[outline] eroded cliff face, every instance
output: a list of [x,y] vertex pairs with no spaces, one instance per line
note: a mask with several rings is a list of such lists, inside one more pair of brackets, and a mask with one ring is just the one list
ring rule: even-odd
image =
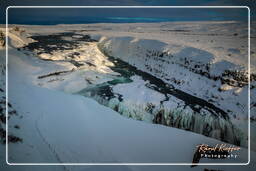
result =
[[[186,47],[176,44],[168,44],[154,40],[141,40],[130,37],[115,37],[109,38],[103,37],[98,44],[99,49],[108,56],[111,56],[126,62],[141,71],[148,73],[154,77],[161,79],[166,86],[155,85],[150,87],[157,86],[160,90],[169,87],[175,90],[180,90],[186,92],[185,99],[170,92],[165,94],[168,98],[160,104],[153,104],[154,108],[149,112],[146,103],[144,106],[133,104],[129,101],[121,101],[117,99],[112,100],[109,106],[120,113],[143,121],[143,117],[138,115],[139,111],[144,111],[140,113],[151,113],[152,122],[156,123],[188,130],[238,145],[247,146],[247,129],[242,131],[231,123],[235,120],[241,118],[248,120],[248,71],[243,67],[228,61],[222,60],[216,62],[214,54],[209,53],[209,52],[191,47]],[[210,106],[199,106],[197,100],[188,96],[189,95],[202,99],[223,111],[224,115],[220,115],[221,112],[212,110]],[[144,120],[148,120],[150,115],[145,114]],[[254,74],[251,74],[251,81],[254,81]],[[136,112],[132,112],[129,108],[133,108]]]
[[[154,40],[139,40],[129,37],[120,37],[116,38],[102,38],[99,44],[100,49],[105,53],[120,59],[141,70],[149,73],[165,82],[173,85],[174,87],[204,99],[218,106],[235,117],[240,115],[246,117],[247,117],[248,100],[248,72],[246,68],[225,60],[216,61],[215,55],[209,52],[199,49],[191,47],[188,47],[176,44],[168,44]],[[255,83],[255,75],[251,72],[251,81]],[[249,87],[254,91],[254,87]]]
[[0,47],[4,47],[6,43],[5,40],[5,36],[3,32],[1,30],[0,32]]
[[[71,93],[77,93],[89,97],[127,117],[148,122],[182,129],[190,131],[231,143],[242,146],[247,146],[247,130],[236,125],[237,120],[244,120],[243,124],[247,124],[248,119],[247,114],[248,83],[247,82],[248,76],[246,68],[226,60],[216,60],[216,55],[209,51],[176,43],[168,43],[158,40],[140,39],[132,37],[115,37],[93,36],[77,32],[61,32],[53,34],[28,36],[32,41],[25,44],[22,47],[18,46],[18,50],[27,54],[31,52],[42,60],[65,65],[65,70],[63,69],[45,73],[38,75],[35,81],[39,86],[63,91]],[[136,98],[140,96],[144,98]]]

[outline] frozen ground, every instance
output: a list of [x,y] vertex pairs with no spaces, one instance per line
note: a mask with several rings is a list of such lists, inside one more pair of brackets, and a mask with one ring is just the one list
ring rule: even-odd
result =
[[[232,124],[231,129],[225,128],[229,137],[228,141],[239,135],[233,135],[237,128],[241,131],[242,139],[239,145],[246,147],[247,123],[247,82],[243,80],[247,75],[247,53],[246,30],[237,23],[232,22],[222,23],[208,23],[173,23],[149,24],[112,24],[37,26],[20,26],[25,32],[11,30],[10,37],[11,46],[9,50],[9,100],[13,108],[17,110],[18,115],[10,118],[9,130],[16,136],[22,138],[22,142],[9,144],[9,162],[178,162],[191,162],[196,145],[202,143],[213,144],[222,142],[214,139],[222,139],[219,130],[202,133],[205,127],[188,129],[187,125],[191,123],[191,118],[197,119],[205,116],[209,121],[201,121],[197,124],[209,124],[211,129],[221,122],[226,127]],[[189,95],[199,98],[219,108],[227,114],[228,120],[215,110],[198,106],[203,116],[194,114],[194,102],[188,105],[171,93],[163,93],[160,85],[154,83],[143,71],[156,78],[163,80],[166,85],[172,85],[171,89],[181,90]],[[185,112],[179,120],[178,125],[172,125],[168,114],[159,112],[163,109],[173,110],[179,109]],[[107,59],[106,54],[110,55],[131,65],[136,67],[139,71],[135,70],[131,73],[118,72],[123,64],[118,61]],[[239,160],[216,160],[220,162],[247,162],[247,148],[242,148]],[[205,168],[226,169],[222,166],[218,167],[206,166],[191,168],[187,166],[183,170],[201,170]],[[78,169],[78,167],[65,166],[52,169],[60,170],[64,169],[69,170]],[[252,54],[252,74],[255,70],[255,54]],[[124,166],[121,170],[139,170],[135,167]],[[226,70],[235,71],[239,75],[229,74],[223,75]],[[255,110],[255,97],[252,96],[251,110]],[[117,112],[125,116],[148,122],[137,121],[120,116]],[[4,53],[1,49],[1,64],[4,63]],[[52,38],[47,35],[53,35],[57,42],[49,43]],[[215,162],[215,160],[204,159],[200,162]],[[95,98],[99,103],[82,95]],[[254,162],[255,154],[252,150],[252,157]],[[112,94],[106,93],[109,87]],[[15,129],[15,125],[19,125],[19,129]],[[87,167],[89,171],[95,167]],[[251,88],[252,94],[256,88]],[[252,126],[256,127],[253,120]],[[234,169],[240,170],[241,166]],[[217,114],[217,118],[211,114]],[[230,33],[231,27],[234,32]],[[215,138],[208,138],[203,135]],[[156,106],[153,110],[152,105]],[[196,134],[189,131],[200,133]],[[182,129],[171,128],[177,127]]]

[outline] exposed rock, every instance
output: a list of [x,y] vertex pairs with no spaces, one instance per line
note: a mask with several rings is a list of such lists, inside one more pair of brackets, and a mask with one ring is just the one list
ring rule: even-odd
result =
[[3,32],[1,30],[0,33],[0,47],[4,47],[5,45],[5,36]]
[[38,79],[42,79],[48,77],[59,75],[66,73],[68,73],[74,71],[74,69],[70,70],[64,71],[59,71],[55,72],[40,76],[38,76]]
[[221,88],[220,86],[219,91],[227,91],[233,89],[234,87],[227,84],[223,84],[222,86],[221,84]]

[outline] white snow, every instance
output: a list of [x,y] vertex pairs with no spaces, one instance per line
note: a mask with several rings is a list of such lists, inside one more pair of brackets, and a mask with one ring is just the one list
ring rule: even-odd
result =
[[[90,79],[94,85],[111,79],[116,74],[106,66],[113,64],[105,62],[104,56],[99,50],[97,54],[89,53],[97,50],[95,45],[82,46],[73,51],[84,51],[83,58],[76,61],[84,61],[93,59],[91,62],[97,66],[93,68],[86,67],[79,69],[75,68],[75,72],[53,78],[59,80],[47,83],[50,79],[39,81],[37,77],[52,72],[73,69],[73,65],[68,62],[58,62],[44,61],[16,50],[15,48],[30,42],[26,37],[21,37],[10,34],[9,63],[9,100],[22,118],[14,117],[9,120],[9,132],[15,132],[17,136],[22,137],[23,143],[9,144],[9,162],[19,163],[26,162],[51,162],[55,163],[62,162],[72,162],[76,163],[89,162],[191,162],[196,145],[203,143],[211,145],[223,142],[194,133],[174,128],[129,119],[121,116],[116,112],[99,104],[91,99],[70,93],[76,92],[88,86],[85,78]],[[203,41],[193,46],[191,45],[197,41],[181,42],[189,38],[177,39],[178,35],[157,34],[156,29],[172,28],[204,29],[196,27],[201,25],[197,23],[172,24],[163,23],[160,27],[154,24],[141,24],[131,33],[127,24],[110,25],[98,24],[92,25],[98,29],[93,37],[99,39],[104,36],[109,36],[101,39],[108,52],[144,70],[141,65],[147,49],[161,50],[162,52],[178,54],[177,62],[183,57],[182,50],[187,49],[194,61],[206,63],[210,62],[215,64],[230,58],[224,55],[229,46],[234,44],[226,36],[223,43],[218,43],[217,37],[213,46],[208,45],[206,36],[202,35]],[[174,65],[159,67],[169,74],[175,73],[176,78],[181,79],[190,84],[177,85],[177,87],[191,93],[197,92],[199,97],[203,97],[206,91],[224,99],[219,106],[223,108],[241,112],[241,122],[234,120],[243,127],[247,121],[243,117],[246,113],[246,86],[235,90],[237,96],[230,96],[232,92],[230,87],[226,87],[227,91],[220,93],[211,87],[215,82],[199,76]],[[148,101],[155,103],[164,97],[142,86],[146,84],[141,79],[134,77],[134,83],[121,84],[114,87],[115,92],[122,93],[128,98],[141,103]],[[74,28],[79,29],[88,25],[61,26],[23,26],[30,34],[35,33],[39,30],[43,33],[63,32],[66,28],[70,29]],[[173,170],[203,170],[203,168],[241,170],[243,166],[200,166],[193,168],[189,166],[178,167],[174,165]],[[247,162],[247,149],[242,147],[237,160],[230,159],[219,160],[201,159],[201,162]],[[58,167],[50,167],[46,170],[97,170],[97,168],[89,166],[78,167],[72,166],[62,166]],[[72,50],[61,53],[56,52],[51,59],[56,60],[63,60],[67,54],[73,52]],[[211,24],[203,23],[206,29],[226,29],[222,25],[217,23]],[[142,168],[131,166],[113,167],[109,170],[141,170]],[[134,97],[131,92],[125,91],[127,86],[131,87],[139,93]],[[238,65],[240,58],[236,57],[228,62]],[[18,122],[21,128],[17,132],[12,126]],[[251,151],[251,162],[255,163],[255,152]],[[14,169],[2,164],[0,169],[9,170]],[[222,52],[213,48],[218,45],[224,48]],[[4,64],[4,55],[1,49],[1,64]],[[237,107],[234,103],[242,100],[241,107]],[[4,154],[0,152],[0,162],[4,161]],[[240,53],[245,55],[247,50],[240,48]],[[28,170],[34,168],[26,166],[19,170]],[[141,34],[136,31],[145,29],[147,33]],[[250,165],[246,168],[253,171],[255,166]],[[102,27],[110,27],[110,30],[101,31]],[[43,54],[41,58],[49,58],[49,54]],[[144,39],[150,34],[153,40]],[[154,167],[143,167],[148,170],[154,170]],[[170,167],[162,167],[161,170],[170,170]],[[147,61],[153,65],[158,65],[153,61]],[[210,57],[204,53],[215,54]],[[173,106],[169,103],[165,101],[166,105]],[[5,147],[0,145],[1,151]],[[117,34],[118,29],[123,30]],[[247,42],[241,41],[241,45]],[[214,28],[214,24],[219,25]]]
[[[19,134],[23,139],[23,143],[17,144],[11,144],[9,147],[9,163],[36,162],[170,162],[191,162],[191,158],[194,151],[194,147],[199,143],[217,143],[218,141],[203,136],[173,128],[149,124],[125,118],[117,114],[110,109],[100,105],[96,102],[87,98],[77,95],[72,95],[39,87],[28,81],[32,75],[27,73],[36,67],[30,65],[26,60],[22,61],[17,58],[25,56],[12,48],[9,52],[9,98],[23,118],[18,120],[21,126],[21,130]],[[241,161],[246,161],[246,155],[241,156]],[[174,159],[172,151],[177,151]],[[246,154],[246,149],[242,149],[243,153]],[[189,139],[189,144],[183,139]],[[176,154],[181,150],[183,152],[178,155]]]
[[[137,104],[148,102],[148,103],[152,103],[158,105],[160,101],[164,100],[164,95],[150,89],[145,86],[146,83],[147,85],[147,82],[143,80],[139,77],[138,76],[134,76],[130,78],[134,81],[132,83],[122,84],[117,85],[113,87],[113,91],[116,93],[122,94],[125,99],[130,99],[132,103]],[[134,95],[135,94],[137,95]]]

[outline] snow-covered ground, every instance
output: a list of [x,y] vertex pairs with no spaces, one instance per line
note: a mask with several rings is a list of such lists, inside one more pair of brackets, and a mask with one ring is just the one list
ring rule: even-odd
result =
[[[210,131],[209,138],[199,134],[184,130],[152,123],[157,123],[148,108],[145,110],[148,104],[169,109],[179,108],[193,113],[192,109],[179,99],[167,93],[168,98],[159,90],[152,88],[152,83],[143,76],[138,76],[139,71],[134,71],[136,75],[129,77],[132,81],[114,85],[111,81],[124,76],[116,70],[117,63],[113,60],[109,60],[105,54],[115,57],[124,61],[142,71],[149,73],[153,76],[162,80],[167,84],[173,85],[172,89],[177,89],[213,104],[227,113],[231,123],[242,132],[244,142],[239,145],[245,146],[240,150],[238,159],[224,159],[220,160],[206,159],[201,159],[200,162],[247,162],[246,133],[248,120],[247,115],[247,83],[233,75],[226,75],[224,83],[220,80],[225,70],[238,71],[241,77],[246,76],[247,66],[247,47],[246,30],[237,23],[232,22],[216,23],[206,22],[196,23],[120,24],[61,25],[53,26],[20,26],[25,32],[10,31],[9,64],[9,101],[17,112],[17,116],[12,116],[9,121],[9,131],[18,137],[22,138],[22,142],[9,144],[9,156],[8,161],[11,163],[48,162],[52,163],[67,162],[79,163],[88,162],[187,162],[191,164],[196,145],[204,143],[213,146],[217,143],[221,144],[219,133]],[[109,83],[116,98],[105,99],[109,100],[108,105],[102,106],[91,98],[81,96],[81,92],[98,85],[104,84]],[[57,35],[60,40],[61,46],[53,45],[38,47],[37,41],[27,38],[32,35]],[[243,167],[201,166],[191,168],[185,165],[182,170],[201,170],[205,168],[239,170]],[[83,168],[72,166],[48,168],[54,170],[93,170],[96,168],[87,166]],[[132,166],[125,166],[113,169],[119,170],[140,170],[140,168]],[[1,68],[5,67],[4,50],[1,50]],[[252,73],[255,71],[255,56],[252,54]],[[199,109],[202,114],[208,117],[209,109]],[[117,112],[138,120],[148,121],[148,123],[120,116]],[[251,151],[251,162],[255,162],[255,152]],[[255,97],[252,95],[252,111],[254,111]],[[181,121],[185,130],[188,120]],[[71,32],[76,34],[63,34],[65,32]],[[4,81],[4,72],[0,77]],[[1,153],[1,162],[5,155]],[[116,110],[115,103],[120,104]],[[247,170],[254,169],[250,165]],[[256,88],[251,88],[252,94]],[[251,126],[256,127],[253,121]],[[14,127],[19,124],[19,129]],[[90,38],[84,36],[90,34]],[[231,27],[233,32],[229,33]],[[1,144],[0,148],[5,149]],[[6,168],[9,166],[0,166]],[[213,77],[221,77],[217,79]],[[166,121],[170,121],[164,117]]]

